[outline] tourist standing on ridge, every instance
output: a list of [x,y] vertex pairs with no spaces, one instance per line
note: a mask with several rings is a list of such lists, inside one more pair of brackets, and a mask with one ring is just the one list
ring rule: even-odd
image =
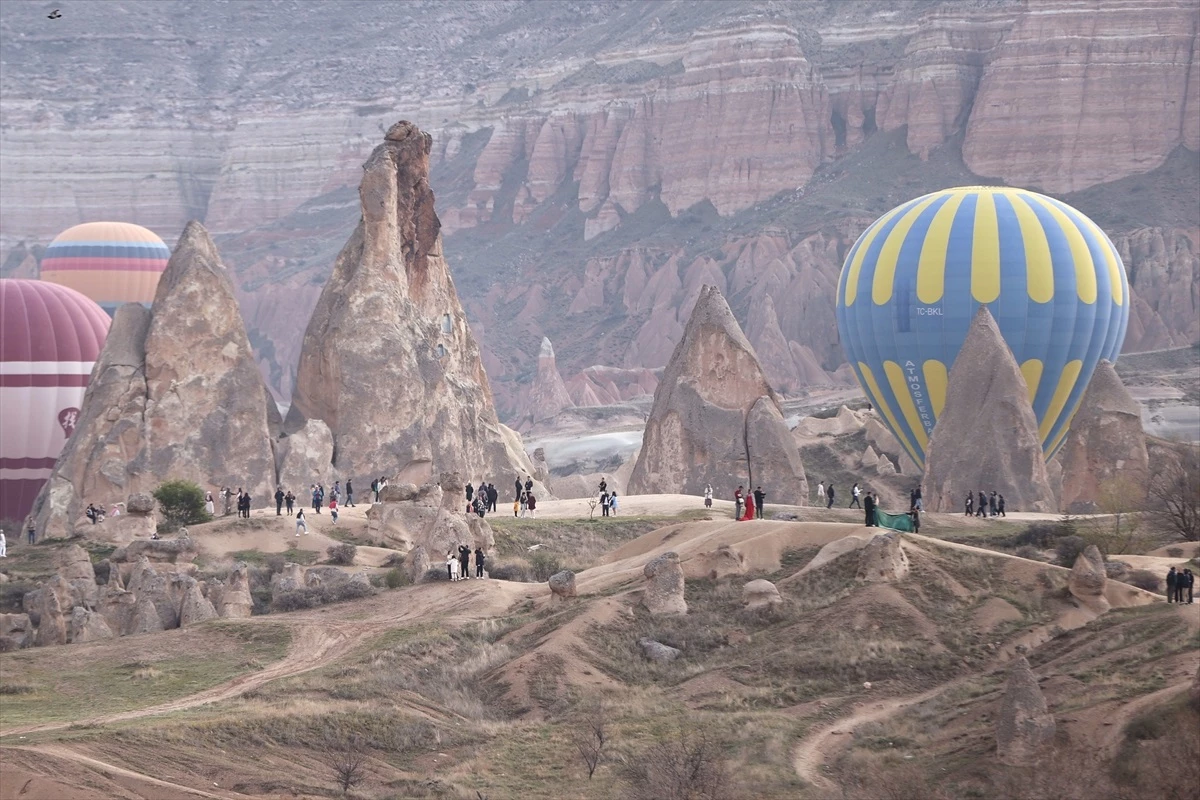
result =
[[998,515],[997,502],[997,493],[993,490],[990,495],[989,500],[989,516],[994,517]]
[[337,500],[336,498],[331,497],[329,504],[329,508],[333,525],[337,526],[339,512]]
[[997,508],[999,516],[1006,517],[1005,506],[1005,500],[1003,494],[997,494]]
[[742,515],[743,495],[743,486],[739,485],[734,493],[735,509],[734,520],[740,520]]
[[277,486],[277,489],[274,495],[277,511],[277,516],[282,515],[283,504],[285,500],[285,494],[283,491],[281,486]]
[[320,499],[316,484],[310,485],[311,499],[311,504],[314,512],[319,513]]
[[741,517],[741,521],[746,521],[754,519],[755,511],[755,501],[752,493],[747,493],[744,498],[745,511]]
[[875,500],[873,494],[868,492],[864,499],[863,508],[865,516],[865,525],[868,527],[875,527]]
[[353,493],[352,480],[348,478],[346,485],[346,507],[354,507],[355,505],[353,501]]
[[602,512],[602,517],[609,517],[609,494],[605,491],[600,494],[599,501]]
[[497,512],[497,504],[499,492],[492,483],[488,482],[487,497],[492,512]]
[[485,577],[484,574],[485,554],[481,547],[477,547],[475,550],[476,578],[481,579]]
[[526,504],[531,517],[536,517],[536,498],[530,491],[526,496]]
[[302,529],[305,535],[308,534],[306,521],[303,508],[300,508],[296,516],[296,535],[298,538],[301,534]]
[[473,499],[474,495],[474,488],[470,482],[468,482],[465,487],[465,495],[467,506],[469,511],[472,504]]
[[1170,567],[1166,576],[1166,585],[1167,603],[1175,602],[1178,577],[1179,577],[1174,566]]
[[704,504],[706,508],[712,508],[712,500],[713,490],[711,484],[707,484],[704,491]]
[[373,504],[378,504],[379,500],[379,484],[378,479],[374,479],[370,486],[370,491],[372,492],[373,498],[372,500]]
[[977,494],[977,500],[976,517],[982,517],[986,516],[987,510],[987,499],[983,491],[979,490]]
[[827,503],[826,508],[829,509],[833,506],[835,498],[835,491],[834,486],[831,482],[826,490],[827,494]]
[[819,482],[817,489],[817,502],[818,506],[826,502],[827,499],[824,482],[823,480]]
[[618,492],[614,489],[610,494],[609,500],[610,516],[616,516],[618,508]]
[[470,563],[471,549],[465,545],[460,545],[458,549],[460,568],[460,574],[463,579],[470,579]]
[[857,481],[852,487],[852,500],[848,507],[848,508],[857,507],[861,509],[860,499],[861,490]]
[[966,494],[964,508],[965,506],[965,516],[970,517],[973,513],[973,509],[974,495],[969,489]]
[[919,533],[920,525],[920,517],[921,513],[920,509],[914,506],[910,512],[909,511],[913,528],[913,533]]
[[[1186,602],[1189,604],[1193,604],[1193,589],[1195,580],[1195,576],[1190,569],[1185,569],[1184,574],[1186,581],[1184,587],[1186,590],[1187,598]],[[1183,602],[1182,593],[1179,601]]]
[[757,519],[764,519],[763,509],[766,494],[759,485],[753,492],[755,504],[755,513]]
[[531,493],[533,488],[533,482],[531,478],[527,476],[524,486],[525,490],[527,494]]
[[228,486],[222,488],[220,493],[223,499],[223,515],[228,516],[232,511],[231,504],[232,492]]
[[919,483],[914,490],[914,498],[913,507],[919,511],[923,510],[922,486]]
[[601,494],[605,493],[607,490],[607,483],[603,476],[599,484],[599,490]]
[[0,558],[7,558],[6,548],[7,550],[7,544],[4,532],[0,529]]
[[522,493],[522,483],[519,476],[515,480],[515,498],[519,499]]
[[452,547],[447,553],[446,560],[447,571],[449,580],[454,581],[458,581],[458,570],[459,564],[456,553],[454,551]]
[[340,480],[335,480],[335,483],[330,493],[331,499],[336,500],[340,500],[341,493]]
[[293,492],[289,489],[285,496],[286,512],[289,516],[293,514],[295,501],[296,498]]
[[210,517],[215,515],[215,502],[211,492],[206,492],[205,503],[205,511]]

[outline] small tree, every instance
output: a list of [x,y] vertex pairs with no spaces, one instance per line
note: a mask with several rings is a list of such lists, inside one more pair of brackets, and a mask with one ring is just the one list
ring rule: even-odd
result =
[[337,565],[349,566],[354,563],[357,553],[357,549],[355,545],[347,543],[337,544],[326,549],[330,563]]
[[681,723],[675,734],[664,738],[637,754],[623,759],[622,772],[629,785],[631,800],[725,800],[734,796],[731,773],[723,743],[706,730],[691,731]]
[[598,504],[598,500],[594,499],[589,499],[587,502],[589,509],[589,519],[593,519],[594,512]]
[[1184,445],[1177,458],[1164,458],[1161,466],[1150,481],[1149,493],[1154,502],[1156,516],[1164,526],[1173,531],[1186,541],[1200,541],[1200,448]]
[[326,762],[334,777],[335,783],[341,790],[343,794],[347,793],[350,789],[364,780],[367,755],[365,749],[357,739],[350,738],[339,742],[334,741],[327,743],[327,753]]
[[606,725],[606,712],[602,701],[598,701],[595,705],[587,709],[577,724],[573,740],[575,746],[585,763],[590,781],[603,756],[603,750],[608,740]]
[[204,491],[194,482],[183,480],[172,480],[160,484],[152,493],[164,518],[158,527],[160,531],[169,532],[177,530],[182,526],[209,522],[212,518],[205,510]]
[[1105,554],[1118,553],[1136,553],[1140,548],[1141,512],[1145,510],[1146,492],[1145,487],[1124,477],[1118,477],[1102,482],[1098,488],[1097,506],[1103,516],[1092,517],[1087,520],[1087,529],[1081,533]]

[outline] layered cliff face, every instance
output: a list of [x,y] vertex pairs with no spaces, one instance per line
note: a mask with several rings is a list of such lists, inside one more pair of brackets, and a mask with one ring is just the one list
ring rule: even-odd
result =
[[[251,5],[206,15],[182,2],[132,3],[115,15],[85,4],[74,13],[87,29],[123,41],[119,49],[88,39],[66,46],[61,33],[6,15],[0,166],[0,257],[85,219],[120,216],[167,232],[192,216],[207,221],[237,273],[238,293],[261,368],[279,397],[291,396],[303,325],[357,209],[358,168],[399,110],[432,133],[431,174],[454,268],[502,409],[514,413],[543,335],[559,344],[565,380],[598,363],[637,370],[664,366],[701,282],[721,286],[777,387],[789,393],[826,380],[842,361],[832,330],[832,286],[848,245],[877,214],[923,191],[988,177],[1059,193],[1089,193],[1090,202],[1067,196],[1126,248],[1136,296],[1128,350],[1196,340],[1200,169],[1200,52],[1195,4],[1169,0],[1144,9],[1119,2],[855,3],[561,4],[413,2],[393,16],[351,14],[337,3],[302,4],[283,16]],[[1181,193],[1149,180],[1137,200],[1105,197],[1107,181],[1137,179],[1173,158]],[[114,49],[125,54],[113,70],[97,69]],[[133,13],[140,19],[136,37],[120,20]]]

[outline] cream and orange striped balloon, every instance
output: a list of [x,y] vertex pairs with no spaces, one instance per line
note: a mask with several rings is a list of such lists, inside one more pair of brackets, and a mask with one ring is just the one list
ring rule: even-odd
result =
[[150,230],[134,224],[119,222],[90,222],[71,227],[56,237],[46,250],[41,263],[41,279],[77,290],[98,303],[111,316],[119,305],[129,301],[148,305],[153,301],[159,278],[170,257],[170,251],[162,240]]

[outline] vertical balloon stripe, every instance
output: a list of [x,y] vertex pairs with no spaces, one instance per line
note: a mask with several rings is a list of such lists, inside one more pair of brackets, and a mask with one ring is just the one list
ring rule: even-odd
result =
[[868,228],[861,237],[856,247],[857,251],[854,255],[848,273],[845,290],[845,301],[846,305],[852,305],[856,298],[860,274],[864,260],[876,237],[888,226],[889,222],[901,213],[901,212],[912,203],[908,203],[894,209]]
[[1026,193],[1021,193],[1011,190],[1006,190],[1001,193],[1005,199],[1009,201],[1018,221],[1025,253],[1027,292],[1030,299],[1039,303],[1048,303],[1054,296],[1055,286],[1053,261],[1047,237],[1040,221],[1025,199]]
[[916,451],[904,433],[896,417],[892,411],[871,370],[865,363],[859,362],[858,366],[861,374],[873,399],[889,424],[891,430],[907,453],[918,466],[923,466],[923,459],[918,456]]
[[1090,304],[1096,302],[1097,293],[1095,267],[1085,239],[1071,219],[1052,202],[1038,195],[1029,192],[1028,196],[1043,207],[1060,227],[1068,244],[1075,271],[1077,295],[1082,302]]
[[895,274],[898,257],[910,230],[922,212],[933,203],[945,199],[938,195],[929,195],[910,208],[887,235],[876,263],[873,281],[872,298],[875,305],[883,305],[891,299],[893,293]]
[[943,362],[935,360],[926,360],[923,365],[923,371],[935,418],[939,416],[944,408],[948,379],[948,372],[946,366]]
[[967,194],[963,192],[953,194],[937,211],[927,230],[920,254],[917,276],[917,296],[922,303],[931,304],[939,302],[943,298],[948,245],[952,226],[959,208]]
[[1041,360],[1037,359],[1029,359],[1020,365],[1020,369],[1028,389],[1028,394],[1031,405],[1037,393],[1044,366]]
[[978,302],[984,304],[991,303],[999,297],[1001,276],[997,216],[992,192],[984,191],[979,193],[975,211],[972,244],[971,279],[971,296]]
[[1044,445],[1051,430],[1057,421],[1078,378],[1083,364],[1082,360],[1077,359],[1068,362],[1064,365],[1058,383],[1039,429],[1039,433]]
[[1095,262],[1106,266],[1113,301],[1119,306],[1124,303],[1124,288],[1122,278],[1124,269],[1112,243],[1092,220],[1071,208],[1055,201],[1055,205],[1070,217],[1085,234]]
[[923,451],[928,442],[928,437],[912,398],[903,368],[894,361],[884,361],[884,368],[889,384],[918,446]]
[[1048,460],[1053,457],[1064,442],[1067,435],[1070,429],[1070,425],[1082,402],[1082,392],[1080,396],[1076,401],[1065,419],[1064,423],[1049,445],[1043,449]]

